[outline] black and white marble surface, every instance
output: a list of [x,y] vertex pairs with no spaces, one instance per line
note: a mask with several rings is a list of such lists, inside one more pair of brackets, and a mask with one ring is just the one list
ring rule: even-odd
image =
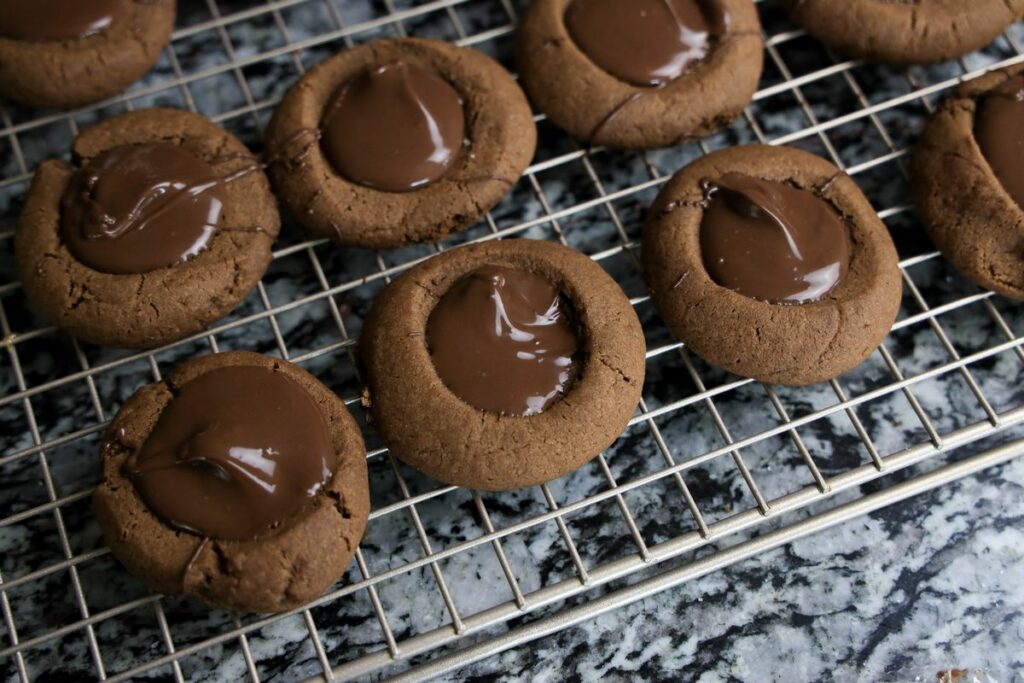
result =
[[[33,165],[48,157],[65,157],[75,129],[133,106],[195,107],[238,135],[256,151],[272,105],[304,70],[350,43],[400,33],[468,42],[511,66],[510,13],[524,7],[523,0],[334,1],[181,0],[177,38],[158,66],[121,101],[69,115],[7,107],[0,123],[0,308],[5,332],[0,371],[0,654],[0,680],[89,680],[121,673],[187,649],[179,660],[139,672],[146,679],[298,681],[322,672],[309,630],[314,627],[331,667],[387,650],[375,600],[401,649],[405,640],[453,623],[438,584],[442,579],[463,619],[514,599],[491,543],[471,544],[492,526],[499,531],[598,495],[600,500],[565,515],[563,528],[551,520],[525,526],[501,537],[501,549],[524,596],[578,577],[569,541],[590,573],[639,551],[621,510],[625,508],[649,548],[693,531],[697,527],[671,475],[631,488],[618,499],[604,493],[666,470],[665,446],[676,463],[693,461],[733,440],[751,438],[782,423],[780,408],[802,425],[794,432],[826,478],[870,464],[868,441],[882,458],[954,432],[1024,405],[1020,356],[1012,349],[987,351],[1024,333],[1024,306],[998,297],[984,297],[939,257],[909,261],[900,323],[880,351],[832,385],[769,390],[724,373],[679,350],[644,295],[633,246],[656,188],[630,189],[671,173],[704,150],[697,144],[640,155],[596,150],[584,157],[568,137],[541,119],[536,185],[524,178],[492,213],[496,228],[524,238],[557,239],[598,258],[637,303],[649,348],[643,408],[654,416],[631,426],[603,457],[547,487],[480,496],[486,519],[470,491],[450,490],[377,452],[379,441],[367,430],[374,515],[360,549],[367,573],[377,575],[453,547],[472,544],[435,564],[398,572],[368,590],[362,589],[219,642],[210,640],[260,619],[210,610],[191,600],[153,597],[106,553],[87,495],[98,479],[98,430],[133,391],[182,360],[215,350],[247,349],[294,358],[358,408],[359,383],[349,346],[383,281],[379,271],[434,253],[429,245],[378,253],[319,244],[289,251],[305,239],[290,217],[263,287],[207,336],[144,355],[77,345],[33,315],[16,283],[11,236]],[[942,668],[970,668],[984,681],[1024,681],[1024,460],[1017,460],[617,610],[553,637],[524,645],[447,676],[531,680],[596,679],[934,681]],[[795,35],[777,6],[759,3],[766,34],[773,37],[759,96],[745,118],[703,142],[706,149],[767,140],[797,145],[846,166],[887,222],[904,260],[932,252],[913,214],[903,157],[943,90],[917,97],[910,93],[1017,57],[1024,27],[1017,25],[990,47],[957,63],[904,70],[841,63],[806,36]],[[682,475],[706,521],[713,525],[757,506],[731,455],[725,454],[689,466]],[[790,434],[782,433],[749,443],[739,454],[769,502],[814,483]],[[641,578],[636,576],[518,616],[512,628]],[[892,385],[898,374],[915,380],[911,394],[887,390],[847,411],[830,411],[842,394],[855,399]],[[838,502],[876,491],[911,473],[906,471],[838,496]],[[380,669],[373,678],[395,673],[447,650],[441,650]],[[489,235],[491,227],[482,222],[444,247]],[[1024,436],[1012,428],[969,450]],[[725,547],[780,522],[719,539]],[[337,588],[357,583],[363,576],[355,562]],[[499,625],[464,639],[463,644],[506,631]],[[643,571],[643,577],[690,559],[691,555]],[[964,370],[942,369],[957,357],[971,359]],[[33,645],[13,656],[14,634]],[[400,503],[408,496],[424,496],[414,509]],[[707,389],[714,400],[685,402]],[[915,471],[939,466],[939,455]],[[784,83],[806,77],[798,91]]]
[[1024,680],[1024,460],[1018,460],[967,478],[620,609],[550,637],[508,651],[446,676],[444,680],[507,680],[870,681],[900,683],[958,681],[999,682]]

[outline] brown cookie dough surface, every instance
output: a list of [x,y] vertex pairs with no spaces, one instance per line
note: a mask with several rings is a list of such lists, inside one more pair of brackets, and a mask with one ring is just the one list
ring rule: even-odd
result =
[[1024,0],[877,0],[782,0],[792,19],[825,44],[843,53],[870,61],[904,65],[936,62],[954,58],[985,46],[1009,25],[1024,15]]
[[[809,153],[786,147],[751,146],[729,148],[704,156],[678,172],[664,187],[650,210],[643,238],[644,271],[653,301],[672,332],[698,355],[741,376],[783,385],[803,385],[831,379],[859,364],[882,342],[896,317],[902,292],[897,253],[886,228],[854,182],[830,163]],[[844,218],[851,245],[848,271],[824,297],[808,303],[781,305],[752,298],[717,284],[710,276],[701,255],[701,228],[706,209],[705,184],[732,172],[805,189],[831,205]]]
[[655,88],[629,83],[601,68],[574,41],[566,25],[566,14],[573,0],[533,0],[518,29],[517,60],[523,86],[534,105],[552,121],[578,139],[590,144],[635,149],[663,147],[695,140],[729,124],[749,102],[757,88],[762,66],[762,38],[757,11],[751,0],[703,0],[711,10],[725,13],[725,31],[712,40],[707,56],[689,65],[681,75]]
[[[981,102],[1006,85],[1011,85],[1024,74],[1024,66],[1016,65],[967,82],[954,92],[936,111],[928,123],[916,147],[913,170],[915,201],[921,219],[930,237],[946,258],[965,276],[980,286],[1017,299],[1024,299],[1024,211],[1000,180],[980,147],[976,134],[976,124]],[[1003,141],[995,140],[994,144],[1004,146],[1019,158],[1019,146],[1009,132]],[[1013,92],[1003,94],[1012,98]]]
[[[156,64],[162,49],[168,44],[175,23],[175,0],[120,0],[123,6],[119,8],[108,26],[82,37],[55,39],[29,39],[0,34],[0,96],[31,106],[69,108],[103,100],[123,90],[140,78]],[[42,9],[38,11],[60,11],[58,7]],[[33,0],[14,0],[26,3]]]
[[[406,38],[378,40],[344,51],[313,68],[289,90],[275,111],[266,136],[266,147],[271,163],[269,174],[282,201],[307,229],[343,244],[375,248],[394,247],[409,243],[439,240],[469,226],[505,196],[532,160],[537,134],[527,100],[511,76],[502,67],[479,51],[432,40]],[[339,173],[323,150],[322,121],[339,88],[375,68],[402,62],[438,74],[457,91],[462,100],[465,123],[465,143],[445,175],[428,184],[408,192],[385,191],[354,182]]]
[[[573,471],[608,447],[629,423],[640,397],[645,369],[645,342],[638,319],[618,285],[594,261],[575,251],[553,243],[523,240],[504,240],[453,249],[416,266],[388,286],[377,299],[359,342],[368,377],[366,398],[374,426],[396,457],[439,480],[476,489],[504,490],[542,483]],[[485,266],[517,269],[542,276],[570,302],[578,328],[577,373],[562,397],[535,415],[511,416],[481,410],[460,399],[440,378],[427,345],[427,322],[439,301],[461,278]]]
[[279,213],[267,180],[254,157],[240,141],[204,117],[180,110],[148,109],[112,117],[82,132],[73,143],[73,161],[79,167],[106,151],[125,145],[159,142],[172,143],[209,163],[219,178],[233,177],[220,188],[225,199],[219,224],[202,251],[183,263],[142,273],[118,274],[97,271],[76,259],[62,239],[62,200],[76,168],[62,161],[45,161],[38,166],[17,226],[15,248],[21,282],[30,303],[54,324],[79,338],[97,345],[146,348],[169,343],[198,332],[235,308],[256,285],[271,261],[271,247],[280,229]]
[[[140,388],[120,409],[106,432],[102,452],[104,477],[93,498],[106,543],[127,569],[157,592],[192,595],[212,605],[238,611],[277,612],[288,610],[315,599],[343,574],[362,535],[369,509],[369,499],[364,445],[358,427],[340,399],[308,373],[292,363],[248,352],[231,352],[195,359],[176,368],[165,381]],[[272,535],[254,540],[222,540],[204,537],[169,526],[146,505],[133,481],[125,475],[125,462],[144,445],[164,411],[185,384],[207,372],[231,366],[252,366],[274,370],[299,384],[313,400],[327,424],[338,464],[328,482],[318,491],[309,510]]]

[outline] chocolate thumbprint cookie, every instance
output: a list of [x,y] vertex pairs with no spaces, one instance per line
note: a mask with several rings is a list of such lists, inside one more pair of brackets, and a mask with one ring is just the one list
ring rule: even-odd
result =
[[859,364],[881,343],[896,318],[902,291],[896,250],[884,224],[854,182],[829,162],[806,152],[786,147],[750,146],[725,149],[700,158],[677,173],[663,188],[649,214],[643,237],[644,270],[653,301],[673,333],[699,356],[739,375],[777,384],[802,385],[831,379]]
[[116,116],[81,132],[74,142],[72,163],[45,161],[38,167],[18,223],[15,245],[21,281],[28,299],[41,314],[76,337],[98,345],[146,348],[166,344],[198,332],[236,307],[255,286],[268,266],[281,221],[260,162],[234,137],[201,115],[170,109],[148,109]]
[[532,102],[556,124],[587,144],[634,149],[664,147],[698,139],[729,124],[751,100],[761,75],[763,46],[757,10],[749,0],[533,0],[518,29],[518,63],[523,85]]
[[230,352],[192,360],[176,368],[164,381],[141,388],[118,411],[107,431],[102,445],[103,479],[93,497],[104,538],[114,554],[133,574],[159,593],[191,595],[215,606],[238,611],[281,612],[319,597],[346,570],[363,532],[369,509],[365,452],[360,430],[340,399],[304,370],[288,362],[248,352]]
[[575,470],[613,443],[634,415],[643,383],[645,364],[644,336],[632,306],[614,280],[586,255],[554,243],[529,240],[503,240],[452,249],[419,264],[388,285],[376,301],[360,339],[361,355],[368,372],[366,401],[374,426],[397,457],[441,481],[477,489],[502,490],[539,484]]
[[472,224],[509,192],[534,156],[536,133],[529,105],[512,76],[493,60],[476,50],[431,40],[405,38],[374,41],[342,52],[313,68],[291,88],[275,111],[266,136],[270,176],[284,204],[308,230],[346,245],[385,248],[441,239]]

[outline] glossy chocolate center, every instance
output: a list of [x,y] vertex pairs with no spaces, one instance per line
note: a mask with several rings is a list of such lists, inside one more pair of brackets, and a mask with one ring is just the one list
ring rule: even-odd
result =
[[107,28],[123,14],[127,6],[126,0],[0,0],[0,35],[21,41],[54,41],[73,40],[97,33]]
[[1002,186],[1018,205],[1024,208],[1024,73],[1011,78],[985,95],[981,101],[976,115],[975,136],[983,154]]
[[570,305],[554,286],[541,276],[525,271],[499,266],[484,266],[463,277],[442,297],[429,317],[426,331],[428,348],[439,377],[461,400],[478,409],[503,415],[524,416],[540,413],[560,398],[576,374],[575,356],[579,345]]
[[820,300],[846,276],[851,255],[851,245],[847,229],[841,216],[826,202],[809,191],[732,172],[707,184],[708,202],[701,225],[700,241],[704,265],[711,278],[718,284],[752,298],[776,304],[799,304]]
[[63,197],[62,238],[74,257],[94,270],[116,274],[143,273],[175,265],[200,252],[206,245],[220,221],[226,194],[224,184],[208,163],[178,146],[166,142],[115,147],[94,158],[74,175]]
[[351,181],[386,192],[407,192],[417,189],[444,177],[464,146],[465,120],[462,100],[454,87],[436,73],[414,64],[397,62],[375,68],[344,84],[327,109],[322,122],[322,147],[328,159],[338,173]]
[[566,11],[565,22],[573,41],[594,63],[615,77],[638,86],[660,86],[680,76],[695,62],[707,56],[715,40],[725,32],[727,17],[714,0],[573,0]]
[[299,383],[272,369],[253,366],[231,366],[211,370],[186,383],[164,409],[142,448],[128,459],[124,468],[150,510],[171,526],[204,536],[224,540],[252,540],[265,537],[310,509],[314,497],[333,474],[338,462],[328,425],[311,396]]

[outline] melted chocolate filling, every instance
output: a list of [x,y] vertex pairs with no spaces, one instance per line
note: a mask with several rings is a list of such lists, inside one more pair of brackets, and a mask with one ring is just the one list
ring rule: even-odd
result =
[[115,274],[143,273],[179,264],[203,250],[220,222],[226,197],[225,179],[218,178],[210,164],[178,146],[167,142],[117,146],[97,156],[73,175],[62,201],[62,239],[75,258],[95,270]]
[[452,85],[436,73],[411,63],[396,62],[374,68],[344,84],[328,107],[321,123],[322,132],[321,145],[330,163],[339,174],[356,183],[387,192],[409,192],[441,179],[449,172],[464,145],[465,119],[462,99]]
[[1024,208],[1024,73],[1011,78],[988,93],[980,100],[975,123],[975,137],[986,160],[1003,187],[1019,206]]
[[128,3],[124,0],[1,0],[0,5],[0,35],[20,41],[61,41],[74,40],[98,33],[108,28],[125,13]]
[[694,64],[707,56],[715,43],[726,31],[728,17],[714,0],[574,0],[566,11],[565,22],[570,35],[579,48],[598,66],[613,76],[637,86],[659,87],[679,77]]
[[125,470],[150,510],[170,526],[206,537],[224,540],[253,540],[268,536],[309,510],[317,494],[331,478],[338,463],[327,422],[310,394],[297,382],[280,372],[257,366],[232,366],[213,369],[184,384],[163,411],[144,445],[125,462]]
[[851,244],[846,226],[841,216],[826,202],[811,192],[785,184],[734,173],[729,173],[707,184],[707,206],[701,223],[700,240],[703,262],[708,273],[717,284],[749,297],[775,304],[803,304],[821,299],[839,284],[847,273],[851,256]]
[[540,276],[526,271],[500,266],[484,266],[463,277],[442,297],[429,317],[426,332],[428,348],[439,377],[462,400],[479,410],[513,416],[526,416],[543,412],[564,394],[576,375],[579,345],[570,305],[552,284]]

